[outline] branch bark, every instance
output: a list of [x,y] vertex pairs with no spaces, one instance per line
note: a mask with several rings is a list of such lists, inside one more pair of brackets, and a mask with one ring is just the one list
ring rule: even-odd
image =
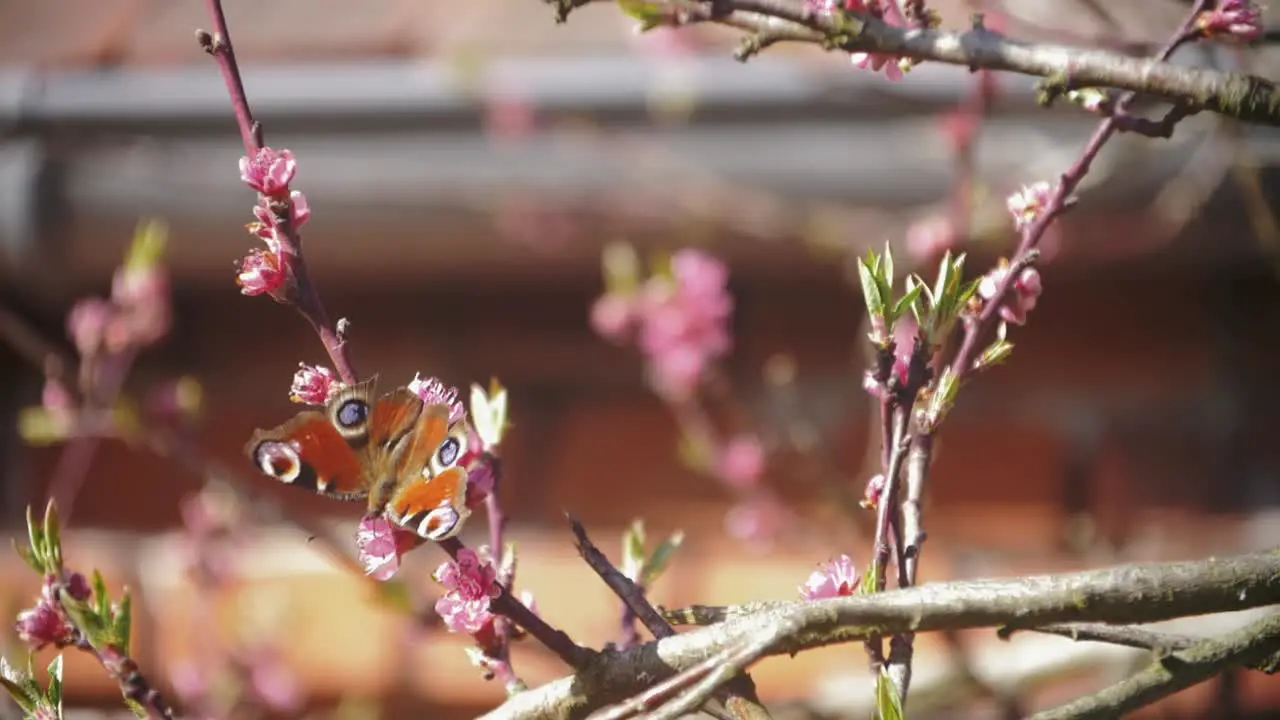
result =
[[1211,678],[1230,667],[1256,664],[1273,655],[1280,646],[1280,613],[1276,613],[1220,638],[1204,640],[1189,648],[1155,660],[1142,671],[1097,693],[1033,716],[1033,720],[1077,720],[1118,717]]
[[580,718],[603,706],[619,702],[672,675],[702,663],[711,656],[768,639],[760,655],[774,655],[894,633],[1005,626],[1028,628],[1065,622],[1146,623],[1187,616],[1239,610],[1280,603],[1280,548],[1264,552],[1195,562],[1127,565],[1093,571],[1002,580],[986,580],[928,584],[913,588],[813,602],[771,602],[732,607],[697,609],[702,616],[721,620],[717,624],[620,652],[605,651],[581,672],[518,695],[485,716],[485,720],[528,720],[534,718]]
[[[1186,67],[1147,58],[1135,58],[1112,51],[1018,41],[979,26],[964,32],[894,27],[870,18],[813,13],[801,0],[668,0],[668,25],[684,25],[709,21],[749,32],[736,56],[743,60],[776,42],[808,42],[831,50],[888,54],[979,69],[1005,71],[1044,78],[1041,87],[1046,102],[1069,89],[1096,87],[1139,92],[1253,124],[1280,125],[1280,91],[1273,82],[1254,75]],[[594,0],[543,0],[555,8],[561,21],[573,10]]]

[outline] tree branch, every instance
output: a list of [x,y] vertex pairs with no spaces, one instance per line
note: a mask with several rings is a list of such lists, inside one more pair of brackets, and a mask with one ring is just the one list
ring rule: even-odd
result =
[[[817,43],[830,50],[887,54],[978,69],[1005,71],[1044,78],[1041,89],[1046,103],[1067,90],[1094,87],[1142,92],[1177,103],[1190,103],[1202,109],[1253,124],[1280,125],[1280,93],[1274,83],[1254,75],[1180,66],[1147,58],[1135,58],[1111,51],[1019,41],[980,27],[961,32],[936,29],[902,28],[850,13],[821,14],[812,12],[802,0],[668,0],[669,26],[711,21],[744,30],[752,34],[736,54],[744,60],[771,43],[782,41]],[[563,20],[573,9],[588,4],[592,0],[543,0],[556,8],[558,19]]]
[[1140,672],[1100,692],[1032,716],[1036,720],[1077,720],[1085,718],[1111,718],[1120,716],[1213,677],[1231,666],[1256,664],[1273,655],[1280,647],[1280,613],[1276,613],[1220,638],[1203,640],[1188,648],[1157,659]]
[[[602,706],[620,702],[660,681],[704,662],[708,657],[746,647],[759,650],[759,656],[775,655],[894,633],[1005,626],[1028,628],[1064,622],[1144,623],[1280,603],[1280,549],[1265,552],[1194,562],[1128,565],[1084,572],[1000,580],[985,580],[927,584],[909,589],[811,602],[774,602],[722,608],[699,608],[699,616],[723,620],[714,625],[623,651],[605,651],[580,675],[563,678],[515,697],[483,717],[487,720],[581,717]],[[756,658],[740,664],[744,669]]]

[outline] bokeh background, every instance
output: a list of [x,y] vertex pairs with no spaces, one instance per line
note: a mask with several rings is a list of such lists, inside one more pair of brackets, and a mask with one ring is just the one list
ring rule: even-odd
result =
[[[932,276],[942,246],[928,228],[948,217],[959,178],[974,192],[968,268],[987,269],[1015,240],[1002,199],[1022,184],[1055,177],[1071,163],[1096,122],[1076,107],[1038,108],[1031,78],[999,75],[967,168],[956,161],[955,137],[980,80],[963,69],[924,65],[896,84],[813,47],[777,47],[744,65],[731,58],[738,36],[716,27],[638,35],[614,5],[593,4],[559,26],[539,1],[226,0],[225,5],[251,103],[272,146],[294,149],[314,215],[304,234],[310,266],[331,315],[350,319],[356,367],[402,383],[422,371],[464,388],[496,375],[510,390],[513,428],[505,442],[504,503],[521,550],[518,586],[534,592],[542,614],[588,644],[617,640],[620,607],[575,554],[563,514],[572,511],[613,558],[627,523],[643,517],[652,538],[682,529],[686,544],[652,595],[665,606],[791,598],[815,564],[839,552],[866,561],[869,526],[844,512],[870,475],[862,302],[852,258],[890,241],[900,265]],[[306,496],[256,475],[239,450],[254,427],[275,425],[297,410],[286,397],[297,363],[326,361],[316,337],[292,309],[237,293],[234,265],[254,242],[241,231],[255,198],[236,176],[241,149],[223,83],[192,37],[211,23],[198,0],[7,0],[0,3],[0,308],[0,512],[6,532],[20,532],[26,505],[41,507],[54,485],[75,497],[66,547],[70,564],[133,589],[137,659],[171,695],[235,693],[238,677],[285,717],[475,717],[500,702],[503,691],[469,666],[459,639],[430,622],[431,570],[444,556],[429,546],[411,555],[400,594],[384,594],[337,563],[289,517],[325,529],[347,549],[359,509]],[[1277,545],[1280,532],[1280,390],[1276,379],[1280,256],[1277,132],[1195,116],[1169,140],[1118,137],[1105,150],[1046,252],[1045,292],[1008,363],[967,386],[943,433],[927,504],[926,580],[1064,570],[1130,560],[1192,558]],[[607,242],[630,242],[642,255],[695,245],[727,261],[732,273],[734,351],[724,365],[714,421],[760,435],[769,451],[768,476],[791,516],[752,506],[682,461],[678,423],[645,383],[641,357],[592,333],[588,310],[603,290],[600,253]],[[166,339],[140,356],[125,389],[141,398],[180,379],[199,416],[179,423],[180,458],[116,441],[31,447],[16,432],[21,410],[40,403],[44,378],[27,351],[45,341],[66,350],[65,315],[77,297],[103,292],[142,217],[166,221],[175,324]],[[1143,656],[1048,638],[919,637],[913,717],[994,717],[1046,706],[1107,682]],[[1183,2],[934,2],[948,27],[963,27],[976,9],[1020,37],[1138,50],[1162,42],[1185,10]],[[872,698],[861,647],[851,646],[765,661],[754,674],[763,698],[787,717],[865,717]],[[1149,711],[1153,717],[1276,717],[1280,682],[1242,672],[1178,695]],[[118,693],[96,666],[69,652],[68,706],[119,710]],[[1178,61],[1269,74],[1272,50],[1186,49]],[[38,582],[12,554],[0,560],[0,604],[14,613],[33,599]],[[515,667],[532,684],[564,673],[549,653],[519,646]],[[197,549],[224,571],[216,584],[191,571]],[[208,546],[210,516],[231,523]],[[484,542],[484,522],[473,522],[464,539]]]

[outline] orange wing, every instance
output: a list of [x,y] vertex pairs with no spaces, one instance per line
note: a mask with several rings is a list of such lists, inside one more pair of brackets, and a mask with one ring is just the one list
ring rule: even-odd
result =
[[469,513],[465,503],[468,476],[466,470],[458,465],[466,450],[467,430],[464,422],[450,428],[448,422],[449,406],[433,405],[424,408],[414,433],[410,438],[394,470],[399,481],[389,500],[387,514],[397,524],[429,540],[437,541],[456,535],[461,529]]

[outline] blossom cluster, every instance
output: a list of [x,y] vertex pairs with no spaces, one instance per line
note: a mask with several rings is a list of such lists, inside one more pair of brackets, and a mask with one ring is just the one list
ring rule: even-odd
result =
[[279,299],[283,297],[292,272],[296,249],[285,241],[289,234],[301,228],[309,221],[311,213],[306,197],[300,192],[291,190],[290,186],[297,172],[297,161],[289,149],[278,151],[264,146],[252,157],[245,156],[240,159],[240,179],[259,193],[259,201],[253,210],[256,221],[246,226],[247,231],[265,243],[266,249],[254,248],[240,263],[236,280],[244,295],[268,294]]
[[69,596],[76,600],[88,600],[92,595],[92,590],[84,575],[72,572],[63,579],[51,573],[45,576],[40,595],[34,607],[19,612],[15,626],[16,636],[34,652],[51,645],[60,648],[73,644],[79,639],[79,631],[66,612],[59,598],[59,591],[65,589]]
[[670,400],[689,397],[704,376],[710,363],[726,355],[732,346],[728,325],[733,309],[733,300],[727,289],[728,271],[721,261],[698,249],[682,249],[671,256],[669,273],[655,273],[637,288],[615,288],[598,298],[591,310],[591,323],[595,331],[607,339],[620,343],[634,339],[646,358],[655,389]]

